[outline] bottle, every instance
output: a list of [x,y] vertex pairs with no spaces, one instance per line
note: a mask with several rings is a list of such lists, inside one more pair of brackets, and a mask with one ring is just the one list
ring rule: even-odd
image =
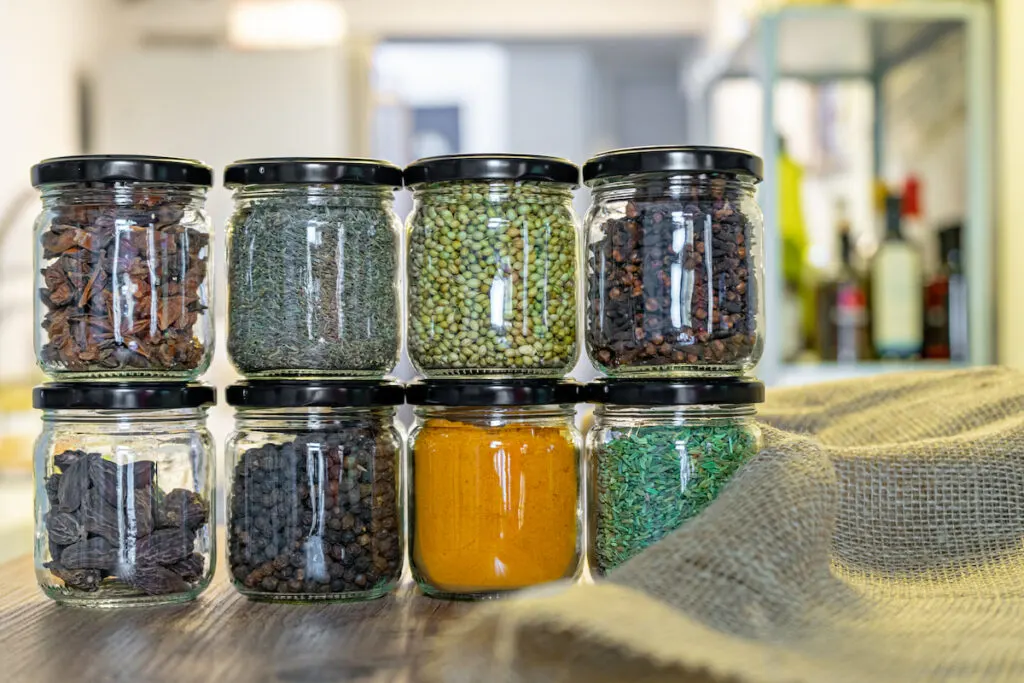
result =
[[886,235],[872,261],[871,270],[872,309],[871,314],[873,344],[880,358],[913,358],[920,355],[923,341],[922,318],[922,267],[920,255],[904,237],[901,228],[901,197],[894,195],[886,197]]
[[939,270],[925,288],[924,335],[924,357],[930,359],[945,359],[962,362],[968,361],[967,297],[966,282],[961,268],[960,245],[961,225],[953,225],[939,232],[938,238],[940,261]]
[[854,252],[850,224],[846,216],[845,203],[840,200],[837,204],[837,231],[840,243],[840,269],[836,276],[823,283],[819,291],[818,317],[821,360],[845,362],[856,362],[870,357],[870,341],[868,331],[867,298],[863,281],[853,262]]

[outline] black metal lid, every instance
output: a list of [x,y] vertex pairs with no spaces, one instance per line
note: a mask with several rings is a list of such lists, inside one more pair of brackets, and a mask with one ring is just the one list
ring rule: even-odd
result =
[[413,162],[403,171],[406,186],[428,183],[468,180],[531,180],[567,184],[575,187],[579,185],[579,167],[567,160],[555,157],[527,155],[499,155],[468,154],[425,158]]
[[584,183],[589,184],[598,179],[636,174],[668,172],[699,173],[750,174],[759,181],[763,180],[763,160],[754,154],[740,149],[706,146],[657,146],[653,147],[641,147],[612,150],[593,157],[584,164],[582,172]]
[[37,409],[109,410],[145,410],[195,408],[216,405],[216,390],[208,385],[197,383],[94,383],[66,382],[40,385],[33,389],[33,407]]
[[224,184],[229,187],[248,185],[283,184],[349,184],[393,187],[399,189],[402,185],[402,171],[399,167],[383,160],[351,158],[317,158],[282,157],[278,158],[260,158],[239,160],[227,166],[224,172]]
[[372,380],[324,381],[283,380],[279,381],[254,380],[229,386],[226,391],[227,404],[238,407],[287,408],[322,407],[327,408],[393,406],[403,404],[405,396],[404,388],[398,383]]
[[211,168],[196,160],[154,156],[134,155],[80,155],[45,159],[31,168],[31,181],[33,186],[38,187],[51,184],[137,182],[211,187],[213,183],[213,173]]
[[414,383],[406,387],[407,402],[414,405],[470,407],[547,405],[564,404],[574,404],[579,402],[582,385],[569,381],[549,379],[502,379],[498,380],[427,380]]
[[696,380],[602,380],[588,384],[583,391],[583,400],[587,402],[606,404],[652,406],[675,405],[751,404],[764,402],[764,384],[754,380],[731,379],[715,380],[700,379]]

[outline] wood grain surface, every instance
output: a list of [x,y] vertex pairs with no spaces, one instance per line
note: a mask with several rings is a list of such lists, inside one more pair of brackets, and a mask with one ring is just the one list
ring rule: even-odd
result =
[[334,681],[412,683],[418,679],[416,671],[440,625],[473,609],[473,604],[437,601],[418,594],[410,583],[404,583],[398,594],[370,602],[341,605],[275,605],[248,601],[233,590],[221,565],[211,587],[193,603],[175,606],[103,610],[60,606],[44,596],[37,587],[31,557],[26,556],[0,566],[0,682],[173,682],[220,681],[315,683]]

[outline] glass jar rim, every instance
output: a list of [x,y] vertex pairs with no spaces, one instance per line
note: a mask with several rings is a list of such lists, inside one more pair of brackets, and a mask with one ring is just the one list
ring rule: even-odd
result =
[[746,405],[764,402],[765,390],[764,384],[760,381],[743,379],[723,379],[712,381],[703,379],[685,380],[613,380],[609,379],[589,383],[582,389],[582,400],[593,403],[627,407],[638,406],[653,407],[657,406]]
[[405,400],[405,388],[396,382],[371,380],[304,381],[297,380],[255,380],[231,385],[225,390],[227,404],[240,409],[271,409],[333,408],[340,409],[387,407],[402,405]]
[[422,380],[406,386],[406,401],[415,406],[466,408],[496,408],[528,406],[552,406],[579,403],[582,385],[576,382],[556,379],[522,379],[469,380]]
[[539,155],[463,154],[422,158],[405,167],[403,174],[406,187],[460,181],[532,181],[565,185],[574,188],[579,186],[579,167],[568,160],[556,157]]
[[59,382],[38,386],[33,389],[33,408],[48,411],[75,410],[82,411],[97,410],[142,411],[205,408],[215,405],[217,400],[216,391],[212,386],[200,383],[177,383],[165,382],[131,383],[125,382],[111,383]]
[[764,176],[763,159],[742,149],[710,146],[652,146],[616,149],[596,155],[585,163],[582,170],[584,184],[592,187],[595,181],[626,176],[667,173],[688,174],[720,174],[728,176],[751,175],[760,183]]
[[402,168],[384,160],[360,158],[275,157],[246,159],[236,161],[226,167],[223,176],[225,186],[231,189],[253,185],[338,185],[381,186],[399,189],[403,186]]
[[77,155],[45,159],[31,168],[31,182],[34,187],[64,184],[93,183],[113,184],[122,183],[158,184],[213,187],[213,169],[197,160],[168,157],[141,155]]

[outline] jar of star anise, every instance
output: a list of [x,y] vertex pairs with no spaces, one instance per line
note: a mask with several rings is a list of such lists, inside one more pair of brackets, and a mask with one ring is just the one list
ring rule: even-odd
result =
[[586,343],[590,359],[609,376],[736,376],[750,371],[760,358],[764,344],[762,232],[763,218],[754,195],[763,174],[762,159],[741,150],[712,147],[652,147],[615,150],[590,159],[583,168],[584,183],[593,189],[593,201],[586,220],[587,246],[587,306]]
[[197,377],[209,366],[213,343],[210,221],[204,209],[207,190],[212,184],[212,170],[198,161],[158,157],[93,155],[47,159],[32,167],[32,184],[42,192],[43,209],[36,222],[35,235],[38,294],[36,298],[36,355],[41,369],[58,380],[119,380],[124,378],[180,381]]

